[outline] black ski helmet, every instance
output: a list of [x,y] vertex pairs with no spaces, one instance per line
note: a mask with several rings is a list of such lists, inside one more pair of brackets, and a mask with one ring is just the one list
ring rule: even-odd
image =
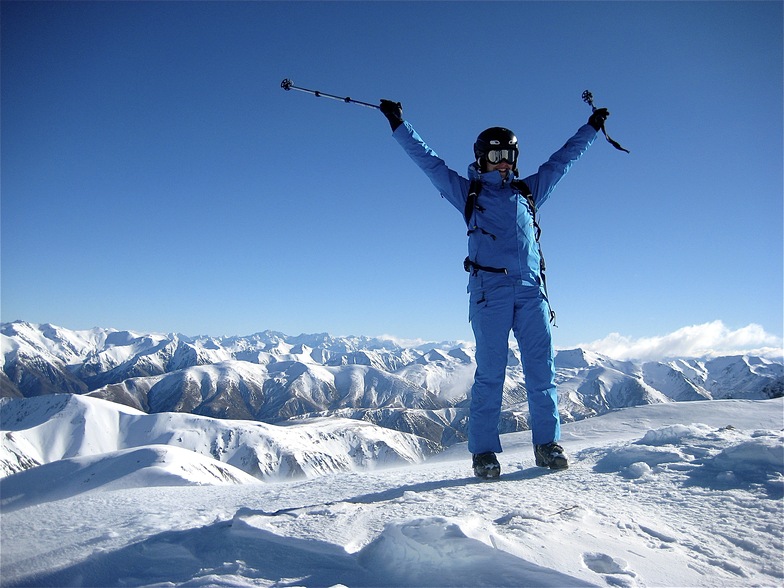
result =
[[481,132],[474,143],[474,155],[481,172],[483,171],[487,153],[494,150],[509,150],[513,151],[514,157],[514,161],[508,161],[514,168],[515,175],[517,172],[517,157],[519,153],[517,138],[511,130],[501,127],[491,127]]

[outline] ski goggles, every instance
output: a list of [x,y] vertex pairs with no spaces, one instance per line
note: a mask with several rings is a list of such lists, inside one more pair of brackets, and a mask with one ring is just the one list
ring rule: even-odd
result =
[[499,150],[491,150],[486,153],[485,157],[490,164],[497,164],[505,160],[506,161],[511,164],[515,164],[518,156],[518,149],[501,149]]

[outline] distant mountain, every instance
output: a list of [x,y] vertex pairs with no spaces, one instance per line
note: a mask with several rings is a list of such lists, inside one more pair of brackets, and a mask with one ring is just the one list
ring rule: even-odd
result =
[[16,494],[13,488],[38,488],[49,495],[60,492],[63,496],[100,487],[104,490],[135,486],[132,476],[143,476],[147,484],[172,485],[258,482],[317,476],[336,472],[421,462],[439,450],[439,446],[420,437],[383,428],[361,421],[335,418],[312,420],[305,424],[288,423],[285,427],[249,421],[219,419],[181,413],[148,414],[119,404],[81,395],[59,394],[27,398],[0,398],[0,418],[3,434],[0,444],[0,478],[11,476],[2,488],[2,506],[21,506],[21,501],[35,498]]
[[[465,439],[468,403],[475,365],[473,345],[449,341],[406,347],[388,339],[361,337],[333,337],[325,333],[294,336],[268,331],[241,337],[188,337],[177,334],[150,334],[99,328],[78,332],[51,325],[14,322],[0,325],[1,348],[0,397],[30,397],[58,393],[86,394],[119,403],[147,413],[181,412],[220,418],[282,423],[292,420],[331,416],[367,421],[390,429],[415,434],[445,447]],[[577,420],[623,407],[666,402],[736,398],[761,399],[784,395],[784,363],[752,356],[646,362],[617,361],[582,349],[558,351],[556,361],[562,420]],[[516,348],[511,348],[504,391],[502,433],[527,429],[526,385]]]

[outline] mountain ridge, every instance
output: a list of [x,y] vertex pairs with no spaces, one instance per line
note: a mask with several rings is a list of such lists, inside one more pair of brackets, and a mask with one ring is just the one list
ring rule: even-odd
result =
[[[4,434],[0,448],[0,478],[21,474],[47,477],[38,467],[65,462],[57,472],[50,466],[42,471],[67,479],[69,468],[76,470],[92,465],[87,458],[105,456],[112,460],[129,458],[129,450],[163,446],[172,448],[146,455],[144,468],[154,468],[173,456],[170,451],[185,450],[200,457],[177,475],[184,480],[194,480],[194,471],[210,465],[206,484],[221,476],[229,483],[246,483],[252,477],[257,480],[276,481],[392,464],[417,463],[438,452],[441,447],[418,436],[379,427],[367,422],[338,418],[310,419],[305,423],[291,423],[281,426],[257,422],[215,418],[185,413],[164,413],[150,414],[113,402],[84,395],[56,394],[27,398],[0,398],[0,417]],[[84,484],[94,483],[87,472]],[[101,485],[118,481],[106,479]],[[7,493],[2,504],[9,505]]]
[[[473,345],[465,342],[418,342],[408,347],[390,338],[357,336],[334,337],[326,333],[290,335],[268,330],[246,336],[190,337],[179,334],[155,334],[97,328],[77,332],[50,324],[38,325],[19,321],[0,325],[1,352],[0,397],[30,397],[56,393],[84,394],[123,404],[148,413],[181,412],[214,417],[275,423],[334,415],[361,420],[423,437],[444,447],[465,440],[468,406],[475,365]],[[762,399],[784,395],[784,363],[756,356],[733,356],[705,359],[677,359],[659,362],[619,361],[585,349],[558,350],[556,360],[561,416],[565,422],[596,416],[618,408],[657,403],[735,398]],[[509,353],[501,427],[502,433],[527,429],[525,379],[514,343]]]

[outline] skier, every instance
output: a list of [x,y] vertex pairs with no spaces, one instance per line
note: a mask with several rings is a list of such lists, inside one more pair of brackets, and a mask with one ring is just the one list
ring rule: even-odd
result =
[[568,467],[567,457],[560,444],[560,421],[557,405],[554,356],[550,326],[552,315],[547,298],[534,213],[548,198],[556,185],[593,142],[609,114],[607,109],[595,109],[588,121],[532,175],[518,181],[518,142],[513,132],[499,126],[480,132],[474,145],[474,161],[468,167],[468,179],[449,168],[404,119],[401,103],[382,99],[379,108],[390,123],[394,137],[445,198],[463,214],[468,226],[468,255],[464,266],[469,273],[469,317],[476,340],[476,370],[471,393],[468,439],[474,473],[481,478],[498,478],[501,469],[495,454],[502,451],[498,429],[500,418],[510,330],[518,341],[525,378],[536,466],[563,469]]

